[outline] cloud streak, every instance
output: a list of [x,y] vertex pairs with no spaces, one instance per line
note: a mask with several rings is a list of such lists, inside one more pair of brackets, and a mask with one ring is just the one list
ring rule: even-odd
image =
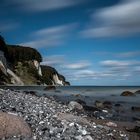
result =
[[21,45],[30,46],[36,48],[44,48],[42,47],[46,48],[54,46],[59,46],[63,44],[67,39],[67,38],[71,33],[71,32],[75,27],[76,29],[77,24],[73,23],[72,24],[62,25],[51,27],[41,29],[32,33],[31,34],[30,36],[32,41],[26,42],[21,43]]
[[[86,37],[94,38],[97,37],[115,37],[126,36],[138,33],[140,33],[140,15],[139,17],[140,9],[140,1],[138,0],[123,0],[123,1],[116,5],[98,10],[97,12],[92,14],[91,19],[91,26],[81,33]],[[96,27],[92,24],[94,20],[98,21],[98,25]]]
[[64,65],[64,69],[65,68],[73,70],[86,69],[90,66],[91,66],[91,63],[87,61],[85,61],[81,62],[83,61],[80,62],[69,64]]
[[44,65],[55,66],[59,65],[59,66],[64,64],[65,60],[65,56],[63,55],[51,55],[53,56],[48,56],[44,58],[42,63],[40,64]]
[[0,25],[0,32],[7,32],[15,29],[19,27],[19,24],[14,22],[8,21],[6,22],[1,22]]
[[11,1],[5,0],[5,5],[3,6],[8,5],[16,6],[14,7],[17,8],[21,10],[32,12],[42,12],[47,11],[60,9],[68,7],[74,6],[83,2],[83,0],[58,0],[60,1],[56,0],[38,0],[40,1],[36,0],[10,0]]

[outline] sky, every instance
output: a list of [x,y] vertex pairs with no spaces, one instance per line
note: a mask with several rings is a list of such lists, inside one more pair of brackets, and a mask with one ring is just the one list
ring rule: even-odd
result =
[[55,67],[58,72],[64,75],[71,85],[140,85],[140,18],[139,14],[140,12],[140,0],[0,0],[0,33],[8,44],[13,44],[29,46],[37,49],[43,57],[43,61],[41,64]]

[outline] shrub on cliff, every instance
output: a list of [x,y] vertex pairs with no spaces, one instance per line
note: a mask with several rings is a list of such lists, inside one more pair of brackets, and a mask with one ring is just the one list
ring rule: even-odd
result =
[[42,78],[43,82],[47,84],[48,85],[52,85],[53,84],[52,80],[53,82],[53,75],[58,73],[57,72],[54,68],[53,68],[49,66],[41,66],[42,72],[43,77]]
[[10,59],[8,60],[12,63],[23,62],[23,61],[36,60],[39,62],[43,61],[42,60],[42,57],[40,53],[35,49],[33,48],[20,46],[18,45],[7,45],[8,52],[9,56]]
[[0,51],[2,51],[3,52],[5,57],[6,57],[7,60],[9,55],[8,53],[8,50],[4,39],[0,34]]

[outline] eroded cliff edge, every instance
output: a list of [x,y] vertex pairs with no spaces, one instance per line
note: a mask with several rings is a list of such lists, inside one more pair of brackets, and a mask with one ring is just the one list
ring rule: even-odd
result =
[[62,75],[58,73],[56,69],[50,66],[40,65],[40,64],[42,61],[42,57],[41,55],[36,49],[29,47],[14,45],[9,45],[5,42],[3,37],[1,35],[0,37],[0,85],[25,85],[62,85],[60,86],[66,85],[70,85],[70,83],[66,81],[65,77]]

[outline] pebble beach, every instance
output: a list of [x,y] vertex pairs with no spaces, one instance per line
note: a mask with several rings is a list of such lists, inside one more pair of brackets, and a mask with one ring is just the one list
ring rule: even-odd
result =
[[[4,90],[0,88],[0,113],[5,113],[9,115],[21,118],[28,126],[24,128],[31,132],[24,131],[27,133],[22,133],[22,130],[15,134],[13,129],[10,133],[8,132],[10,125],[5,128],[0,128],[0,136],[2,140],[138,140],[140,139],[139,135],[126,130],[122,124],[108,120],[104,120],[100,121],[93,117],[91,118],[86,115],[85,111],[81,108],[78,110],[72,108],[68,105],[63,104],[57,101],[52,97],[43,97],[45,96],[40,97],[32,94],[26,94],[22,92],[18,91]],[[133,125],[130,124],[126,126],[130,129],[129,127]],[[1,133],[5,131],[5,133]]]

